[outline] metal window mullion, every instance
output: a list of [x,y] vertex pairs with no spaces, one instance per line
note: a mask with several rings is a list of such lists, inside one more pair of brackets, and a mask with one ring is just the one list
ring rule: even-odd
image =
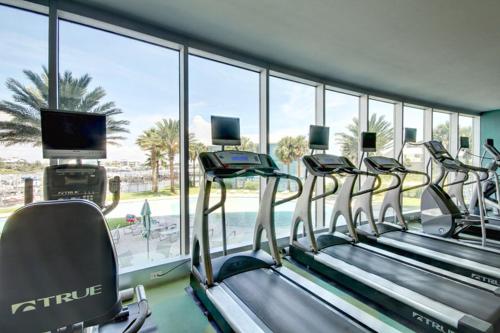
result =
[[[424,142],[429,141],[433,139],[433,109],[431,108],[427,108],[425,109],[424,110],[424,119],[423,138]],[[424,155],[424,169],[431,157],[427,149],[423,149]],[[432,167],[431,169],[431,176],[432,174]]]
[[[315,115],[315,124],[325,126],[325,84],[321,84],[316,87]],[[325,198],[316,201],[316,227],[325,227]],[[317,182],[316,189],[316,195],[324,194],[325,188],[325,179],[322,177],[320,182]]]
[[450,126],[449,139],[450,141],[449,150],[452,156],[454,156],[457,154],[459,147],[459,114],[457,113],[451,113],[450,116]]
[[394,142],[393,157],[396,159],[403,145],[403,128],[404,120],[403,107],[403,103],[399,102],[394,105]]
[[179,52],[179,108],[180,130],[180,211],[180,251],[182,255],[187,255],[190,251],[190,230],[189,207],[189,86],[188,82],[189,78],[189,55],[187,46],[183,46]]
[[[260,70],[259,89],[259,152],[265,154],[269,154],[269,70],[267,69]],[[260,197],[262,198],[266,184],[266,179],[260,176]]]
[[480,156],[482,152],[481,149],[481,132],[480,121],[480,117],[473,117],[472,135],[474,140],[473,149],[472,153],[477,156],[474,156],[473,161],[474,161],[474,165],[479,165],[480,161],[479,154]]
[[360,96],[359,103],[359,115],[358,142],[358,164],[360,160],[362,155],[361,148],[361,133],[364,132],[368,131],[369,113],[369,96],[365,94],[365,95]]
[[[48,107],[52,109],[57,109],[59,104],[59,82],[58,78],[59,70],[59,28],[58,5],[58,0],[50,0],[49,4],[48,35],[48,103]],[[50,165],[58,165],[58,159],[52,158],[48,161]]]

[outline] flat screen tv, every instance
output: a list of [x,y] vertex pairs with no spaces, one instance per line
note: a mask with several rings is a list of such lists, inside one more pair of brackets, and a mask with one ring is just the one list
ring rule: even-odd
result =
[[324,150],[328,150],[329,148],[329,127],[320,126],[314,125],[310,125],[309,138],[309,148],[311,149]]
[[218,116],[212,116],[211,119],[212,144],[216,145],[231,146],[237,146],[241,145],[240,130],[240,122],[239,118],[235,118]]
[[74,158],[83,159],[101,159],[106,158],[106,115],[83,112],[74,112],[51,109],[41,109],[41,126],[43,158],[53,158],[70,159]]

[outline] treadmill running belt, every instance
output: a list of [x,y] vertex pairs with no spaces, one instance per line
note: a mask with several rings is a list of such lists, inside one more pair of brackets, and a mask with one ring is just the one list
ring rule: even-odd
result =
[[383,278],[422,295],[463,312],[469,314],[493,324],[498,330],[500,318],[500,297],[494,295],[486,291],[480,290],[463,284],[428,272],[369,251],[349,244],[332,246],[321,251],[335,258],[342,260],[367,272],[375,274]]
[[333,309],[307,292],[287,280],[272,270],[258,269],[243,273],[227,278],[222,282],[273,332],[301,333],[308,332],[327,333],[338,332],[369,332],[369,330],[362,327]]
[[462,245],[418,235],[407,232],[396,231],[394,232],[383,233],[382,237],[386,237],[395,240],[421,247],[438,252],[469,260],[494,267],[500,268],[500,255],[489,251],[485,251]]

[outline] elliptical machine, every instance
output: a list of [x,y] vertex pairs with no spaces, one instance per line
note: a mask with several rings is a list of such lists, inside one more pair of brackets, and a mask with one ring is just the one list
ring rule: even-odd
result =
[[[473,226],[480,227],[481,231],[481,246],[487,246],[486,229],[487,222],[486,213],[481,191],[481,182],[484,180],[481,174],[487,174],[488,170],[484,168],[467,165],[453,158],[440,141],[434,140],[422,143],[432,157],[428,165],[433,161],[439,166],[439,173],[436,179],[427,186],[422,195],[421,202],[421,220],[422,228],[425,233],[442,237],[447,237],[460,238],[461,233]],[[463,183],[468,179],[467,175],[471,172],[474,176],[479,199],[479,216],[463,214],[448,194],[444,191],[442,183],[449,172],[462,174],[462,176],[452,181],[448,186]]]
[[[482,163],[485,159],[488,152],[491,156],[491,162],[487,165],[489,177],[483,184],[483,195],[486,208],[493,210],[494,216],[500,217],[500,203],[498,199],[500,196],[500,189],[499,178],[497,172],[498,168],[500,165],[500,151],[495,147],[493,139],[487,139],[483,146],[484,148],[484,152],[481,158]],[[477,193],[474,192],[470,202],[470,209],[473,213],[477,213],[478,209],[478,200]]]
[[[106,172],[102,166],[82,165],[79,158],[102,158],[106,156],[106,117],[102,115],[51,110],[41,110],[42,122],[42,140],[45,158],[76,158],[80,163],[49,166],[44,171],[44,201],[28,204],[18,210],[8,218],[0,238],[0,326],[0,332],[122,332],[129,333],[142,331],[155,332],[155,328],[148,318],[150,311],[143,285],[137,285],[134,290],[119,291],[118,264],[115,249],[104,216],[117,206],[120,195],[120,181],[117,176],[110,181],[110,190],[113,195],[113,204],[105,206],[106,188]],[[135,292],[137,302],[125,307],[122,302],[133,298]],[[34,197],[28,193],[25,198]]]
[[[481,158],[481,165],[486,158],[486,153],[491,154],[491,162],[487,165],[488,173],[488,178],[483,182],[481,191],[483,195],[484,204],[486,208],[490,224],[487,230],[487,237],[500,242],[500,203],[498,199],[500,196],[500,183],[497,171],[500,164],[500,151],[495,147],[493,139],[487,139],[483,146],[485,150]],[[470,201],[469,210],[474,214],[479,214],[479,202],[476,188],[475,187]],[[473,235],[478,235],[478,232],[477,228],[470,228],[467,232]]]

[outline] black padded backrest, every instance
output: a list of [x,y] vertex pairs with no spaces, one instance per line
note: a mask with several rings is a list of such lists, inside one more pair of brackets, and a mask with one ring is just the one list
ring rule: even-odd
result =
[[35,203],[25,206],[8,218],[0,238],[0,332],[37,332],[46,331],[75,323],[83,322],[87,325],[93,325],[113,319],[121,309],[121,304],[118,291],[116,253],[104,217],[96,204],[83,200],[58,200]]

